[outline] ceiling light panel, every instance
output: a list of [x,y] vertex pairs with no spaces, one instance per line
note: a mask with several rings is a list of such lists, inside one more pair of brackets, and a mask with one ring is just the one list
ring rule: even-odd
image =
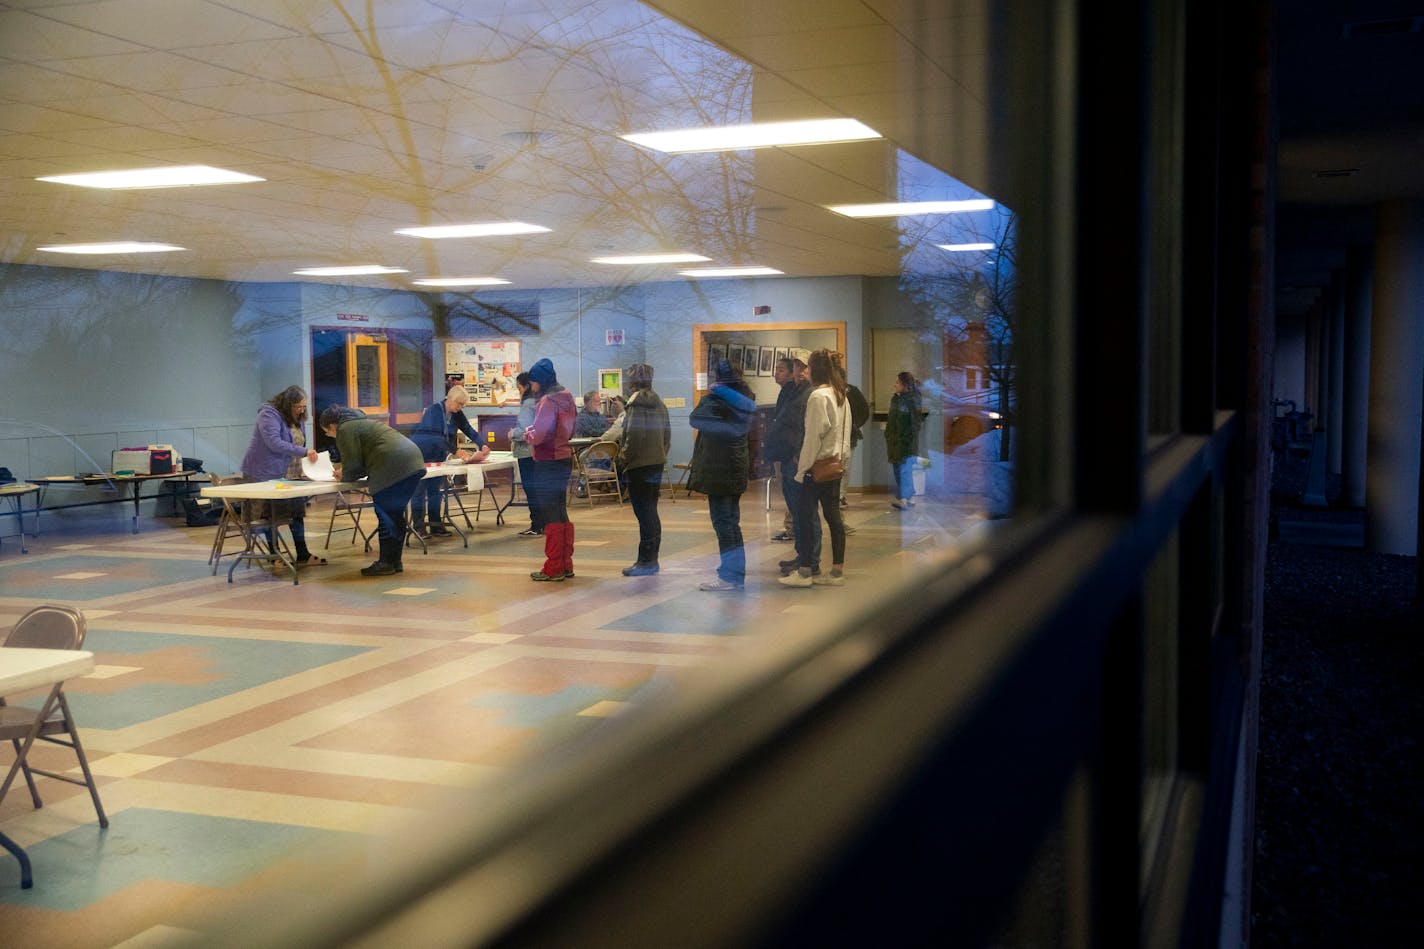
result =
[[670,131],[627,134],[620,137],[630,142],[665,153],[710,152],[834,143],[877,139],[881,137],[876,131],[853,119],[810,120],[698,128]]
[[828,210],[848,217],[859,218],[894,217],[957,213],[991,210],[995,207],[995,201],[987,199],[965,200],[869,203],[826,206]]
[[310,268],[293,271],[295,275],[310,276],[347,276],[408,273],[405,269],[387,267],[380,265],[354,265],[332,267]]
[[238,183],[261,182],[263,178],[204,165],[184,165],[40,177],[36,180],[92,188],[122,190],[129,189],[153,189]]
[[629,255],[594,258],[589,262],[601,264],[616,265],[663,264],[682,263],[692,263],[710,261],[709,257],[688,253],[669,253],[663,254]]
[[783,271],[763,266],[748,266],[746,267],[704,268],[678,271],[680,275],[696,278],[718,278],[783,275]]
[[175,245],[153,242],[120,241],[116,242],[40,246],[38,250],[47,252],[86,255],[156,253],[186,250],[186,248]]
[[429,278],[413,280],[413,285],[432,287],[454,287],[508,285],[512,281],[494,277],[452,277],[450,278]]
[[515,221],[418,227],[398,229],[394,233],[410,236],[431,239],[437,239],[546,233],[550,232],[550,228],[538,225]]

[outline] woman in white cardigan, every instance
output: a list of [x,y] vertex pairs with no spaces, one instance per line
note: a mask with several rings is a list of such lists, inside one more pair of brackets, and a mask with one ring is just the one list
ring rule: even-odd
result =
[[[832,458],[845,465],[850,457],[850,410],[843,376],[835,372],[829,350],[821,349],[811,353],[808,362],[812,389],[807,402],[804,436],[797,463],[796,480],[804,484],[798,511],[793,513],[798,565],[796,571],[779,579],[780,584],[795,587],[843,584],[846,532],[839,505],[840,472],[819,482],[812,474],[812,467],[817,460]],[[818,504],[830,530],[833,561],[830,573],[822,573],[817,556],[821,543],[821,523],[817,511]]]

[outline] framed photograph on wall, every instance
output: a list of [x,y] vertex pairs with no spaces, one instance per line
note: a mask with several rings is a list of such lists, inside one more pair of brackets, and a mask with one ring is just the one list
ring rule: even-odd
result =
[[758,372],[758,376],[772,376],[773,370],[775,355],[775,348],[771,346],[761,346],[760,350]]
[[773,368],[774,370],[775,363],[784,358],[789,358],[789,347],[775,347],[774,351]]
[[724,343],[714,343],[709,345],[707,371],[712,372],[719,361],[727,358],[727,345]]
[[727,347],[727,357],[732,366],[739,368],[743,366],[744,348],[742,344],[729,344]]
[[754,376],[758,373],[760,347],[753,345],[746,345],[744,349],[743,376]]

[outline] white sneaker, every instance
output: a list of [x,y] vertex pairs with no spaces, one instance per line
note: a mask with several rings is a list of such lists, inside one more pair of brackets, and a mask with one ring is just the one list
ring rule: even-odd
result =
[[814,585],[824,585],[839,586],[844,585],[845,580],[843,575],[839,575],[831,573],[824,573],[815,575],[811,578]]
[[791,587],[806,588],[811,587],[814,581],[812,577],[795,572],[789,575],[778,578],[778,583]]
[[890,502],[891,506],[897,509],[903,510],[908,508],[909,504],[905,501],[897,498]]
[[915,500],[912,498],[905,499],[905,504],[910,507],[915,506]]

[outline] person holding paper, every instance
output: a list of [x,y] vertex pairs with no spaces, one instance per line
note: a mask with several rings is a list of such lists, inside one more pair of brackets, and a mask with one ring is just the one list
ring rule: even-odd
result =
[[[307,417],[307,396],[300,387],[292,385],[271,398],[259,410],[249,444],[241,464],[242,475],[253,481],[264,481],[287,477],[299,477],[290,472],[304,459],[315,463],[319,455],[315,450],[307,448],[302,426]],[[270,502],[274,514],[278,512],[276,505],[290,505],[289,527],[298,566],[326,564],[326,559],[311,553],[306,543],[304,527],[305,498],[289,502]],[[275,550],[276,537],[274,528],[268,532],[268,546]]]

